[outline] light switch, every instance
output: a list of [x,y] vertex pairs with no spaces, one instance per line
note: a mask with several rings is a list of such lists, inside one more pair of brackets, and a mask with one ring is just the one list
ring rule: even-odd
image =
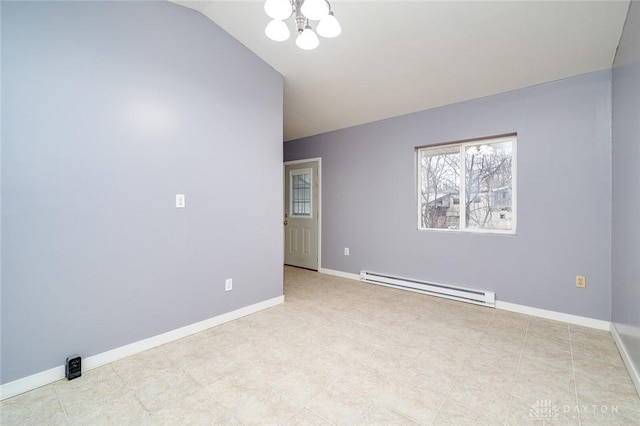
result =
[[183,194],[176,194],[176,208],[185,208],[185,195]]

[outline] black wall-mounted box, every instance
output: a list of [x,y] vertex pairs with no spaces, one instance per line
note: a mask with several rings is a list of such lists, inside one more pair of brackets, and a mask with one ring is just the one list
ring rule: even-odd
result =
[[69,380],[71,380],[81,376],[81,366],[82,364],[80,355],[72,355],[66,358],[65,369],[65,377]]

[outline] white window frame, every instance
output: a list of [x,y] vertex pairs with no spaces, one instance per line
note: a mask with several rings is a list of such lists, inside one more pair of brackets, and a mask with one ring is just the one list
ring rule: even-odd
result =
[[[314,208],[313,201],[313,168],[306,168],[304,169],[300,169],[290,170],[289,175],[289,217],[300,219],[313,219]],[[300,215],[294,213],[293,202],[294,202],[293,195],[293,183],[294,181],[293,176],[304,175],[309,174],[311,196],[309,201],[310,211],[309,215]]]
[[[418,231],[437,232],[450,232],[457,233],[462,232],[480,234],[493,234],[516,235],[517,224],[517,134],[512,134],[480,138],[469,140],[425,146],[416,147],[416,183],[417,227]],[[462,208],[466,199],[466,181],[465,152],[467,147],[507,142],[508,140],[512,145],[512,199],[511,210],[512,214],[511,223],[511,230],[466,228],[466,221],[466,209]],[[421,196],[422,183],[421,170],[421,152],[433,149],[443,148],[445,147],[459,147],[461,157],[459,198],[461,204],[458,229],[444,228],[429,228],[421,227],[422,206]]]

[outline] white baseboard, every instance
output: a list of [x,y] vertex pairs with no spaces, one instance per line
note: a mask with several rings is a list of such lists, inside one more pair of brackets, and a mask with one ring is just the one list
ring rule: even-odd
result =
[[[139,341],[83,359],[83,371],[87,371],[116,361],[121,359],[208,329],[280,304],[284,302],[284,296],[280,296],[248,306],[177,329]],[[65,378],[65,369],[63,365],[0,385],[0,401],[11,397]]]
[[[600,320],[553,311],[500,301],[496,301],[496,309],[500,309],[523,314],[537,317],[559,321],[591,328],[609,331],[612,324],[608,321]],[[318,272],[326,274],[360,281],[360,275],[329,269],[321,268]]]
[[330,269],[322,268],[320,268],[318,272],[325,274],[330,275],[336,276],[344,278],[356,280],[360,281],[360,275],[358,274],[349,273]]
[[602,330],[609,331],[611,327],[611,323],[608,321],[601,320],[553,311],[501,301],[496,301],[496,308],[509,311],[523,314],[567,323]]
[[621,356],[625,364],[639,396],[640,396],[640,373],[637,368],[628,352],[626,347],[623,342],[617,330],[616,323],[611,323],[611,333]]

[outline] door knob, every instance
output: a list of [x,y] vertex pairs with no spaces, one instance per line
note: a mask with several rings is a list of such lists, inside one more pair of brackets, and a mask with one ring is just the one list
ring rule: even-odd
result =
[[284,222],[284,225],[288,225],[288,221],[286,219]]

